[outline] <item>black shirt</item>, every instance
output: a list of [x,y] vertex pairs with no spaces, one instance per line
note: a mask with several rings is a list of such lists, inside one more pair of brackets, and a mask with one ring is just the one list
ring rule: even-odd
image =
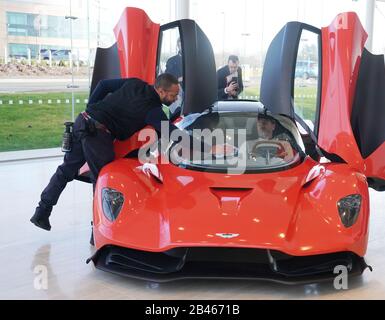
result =
[[105,125],[118,140],[124,140],[128,138],[136,132],[148,125],[154,126],[157,130],[160,129],[160,121],[168,121],[168,120],[162,109],[162,103],[154,87],[139,79],[135,78],[129,78],[119,89],[108,95],[102,100],[95,103],[88,104],[86,111],[92,118]]

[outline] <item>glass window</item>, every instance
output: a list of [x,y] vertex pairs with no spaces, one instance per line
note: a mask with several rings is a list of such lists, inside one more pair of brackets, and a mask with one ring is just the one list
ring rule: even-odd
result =
[[318,106],[318,83],[320,79],[320,68],[319,45],[319,35],[311,31],[303,29],[301,35],[299,44],[295,70],[294,97],[294,107],[295,113],[307,122],[312,130],[316,121]]
[[7,25],[8,29],[7,31],[9,35],[23,36],[27,36],[28,35],[27,20],[27,14],[19,13],[7,12]]
[[39,28],[41,21],[40,15],[32,14],[28,14],[27,17],[27,27],[26,25],[28,36],[33,36],[35,37],[39,35]]
[[175,143],[170,149],[170,158],[173,163],[187,168],[224,172],[233,169],[239,169],[244,172],[251,172],[268,170],[281,170],[289,165],[294,165],[300,162],[304,149],[302,140],[294,123],[288,118],[281,116],[271,116],[263,114],[241,112],[209,112],[201,114],[193,114],[186,117],[177,126],[184,129],[191,135],[195,137],[197,142],[203,138],[206,149],[202,153],[202,146],[194,142],[190,152],[186,152],[186,148],[182,148],[182,142]]
[[9,46],[9,56],[15,58],[28,58],[28,49],[29,49],[31,54],[31,58],[33,58],[37,56],[38,49],[38,45],[24,44],[20,44],[10,43]]
[[[42,37],[59,38],[70,38],[70,26],[68,20],[66,20],[64,16],[54,16],[31,14],[12,12],[7,12],[8,30],[8,35]],[[73,38],[78,39],[87,39],[87,21],[83,18],[79,17],[73,21]]]
[[8,22],[9,24],[26,25],[27,25],[27,14],[21,13],[7,12],[7,16]]

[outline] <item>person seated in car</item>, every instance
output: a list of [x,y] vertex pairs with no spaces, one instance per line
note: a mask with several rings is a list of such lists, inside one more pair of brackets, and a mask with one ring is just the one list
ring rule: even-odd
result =
[[[247,141],[246,150],[255,157],[265,157],[264,153],[262,150],[270,147],[271,152],[270,155],[271,158],[278,158],[287,163],[293,160],[294,156],[294,149],[297,149],[294,140],[289,133],[286,133],[284,128],[272,117],[264,113],[260,113],[257,118],[256,127],[258,135],[257,134],[258,139],[249,140]],[[212,151],[214,151],[218,154],[229,155],[234,155],[236,152],[236,147],[228,143],[213,145]],[[257,155],[258,151],[263,153]]]
[[252,145],[252,149],[256,149],[257,145],[267,140],[276,141],[282,146],[282,150],[278,151],[280,152],[276,154],[277,157],[281,158],[286,162],[290,162],[294,157],[293,144],[292,139],[287,133],[278,131],[278,125],[275,119],[272,117],[263,113],[259,113],[257,119],[257,123],[258,139],[253,141],[249,141],[249,146]]

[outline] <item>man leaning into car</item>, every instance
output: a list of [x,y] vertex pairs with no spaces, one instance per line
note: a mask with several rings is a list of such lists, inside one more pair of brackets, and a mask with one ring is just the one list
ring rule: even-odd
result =
[[[65,154],[63,163],[59,166],[41,195],[40,201],[30,221],[38,227],[49,231],[51,227],[49,219],[51,213],[67,183],[73,180],[82,166],[87,162],[91,172],[91,180],[94,185],[102,167],[114,160],[114,154],[113,143],[114,139],[124,140],[143,128],[147,125],[153,126],[156,130],[160,131],[162,121],[169,121],[162,109],[163,104],[169,106],[177,99],[179,88],[178,81],[173,75],[165,73],[157,76],[154,87],[139,79],[133,78],[126,79],[121,87],[98,102],[88,104],[85,112],[80,113],[76,119],[73,128],[73,142],[71,150]],[[178,128],[170,124],[170,131]]]

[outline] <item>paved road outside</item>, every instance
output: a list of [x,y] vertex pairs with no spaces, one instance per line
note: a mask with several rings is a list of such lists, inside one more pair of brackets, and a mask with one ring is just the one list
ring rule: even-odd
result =
[[[30,92],[71,92],[71,88],[68,88],[68,85],[71,85],[71,77],[67,78],[52,78],[54,79],[46,78],[31,78],[9,79],[0,79],[0,93]],[[75,91],[87,91],[89,87],[88,82],[88,78],[74,79],[74,85],[79,86],[73,90]]]

